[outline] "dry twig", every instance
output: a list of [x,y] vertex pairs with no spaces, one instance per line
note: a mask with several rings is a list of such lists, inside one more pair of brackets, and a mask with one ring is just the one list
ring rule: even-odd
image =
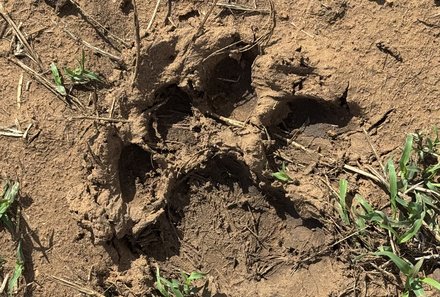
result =
[[26,38],[19,28],[11,18],[4,7],[0,2],[0,14],[5,21],[12,27],[15,32],[16,35],[19,40],[26,48],[31,58],[37,63],[41,71],[43,69],[42,64],[42,62],[39,57],[33,49],[28,42]]
[[83,285],[80,285],[63,278],[55,276],[51,275],[53,276],[49,276],[53,279],[64,285],[74,289],[89,296],[94,297],[104,297],[106,296],[102,294],[91,289],[87,288]]
[[100,54],[100,55],[108,57],[111,60],[120,64],[123,64],[124,62],[122,58],[118,56],[112,54],[106,51],[92,45],[86,41],[75,35],[72,32],[65,28],[62,29],[74,40],[80,43],[89,48],[96,53]]
[[83,104],[79,101],[79,99],[75,97],[70,95],[66,97],[61,94],[56,90],[55,86],[40,74],[19,60],[17,59],[13,59],[9,58],[7,59],[20,67],[30,75],[36,80],[44,86],[50,91],[59,99],[64,102],[64,103],[70,107],[71,107],[72,103],[77,107],[80,108],[84,108]]
[[[140,57],[140,33],[138,15],[136,0],[132,0],[134,10],[133,17],[133,21],[135,40],[136,53],[135,62],[135,66],[134,71],[132,76],[131,85],[133,88],[135,85],[139,69]],[[152,22],[155,15],[154,13],[153,16],[150,22],[151,23]],[[160,2],[160,0],[158,0],[157,7]],[[150,24],[149,25],[148,27],[150,27]]]
[[106,32],[107,35],[112,38],[116,41],[118,42],[126,48],[130,47],[131,46],[127,43],[121,38],[116,35],[110,31],[108,29],[95,19],[84,11],[78,3],[74,0],[69,0],[80,12],[88,21],[89,23],[97,28],[99,28]]

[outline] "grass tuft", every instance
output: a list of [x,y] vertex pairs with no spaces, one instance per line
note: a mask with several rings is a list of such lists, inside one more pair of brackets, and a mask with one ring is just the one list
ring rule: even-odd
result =
[[[425,277],[431,267],[436,267],[439,255],[433,253],[440,244],[440,159],[438,152],[440,144],[438,130],[434,128],[434,139],[419,132],[407,135],[397,169],[392,158],[386,163],[384,177],[374,169],[369,173],[356,168],[356,172],[377,182],[388,192],[388,204],[379,208],[373,206],[362,196],[356,194],[349,208],[346,199],[348,183],[344,178],[339,181],[339,188],[337,210],[345,228],[350,229],[353,225],[359,231],[355,241],[357,255],[355,259],[359,260],[368,255],[374,257],[374,261],[380,262],[385,258],[392,262],[399,272],[406,277],[402,296],[424,296],[424,284],[440,291],[440,283],[436,280]],[[361,264],[371,268],[371,261],[361,262]],[[383,264],[372,266],[377,267]]]
[[82,54],[79,63],[78,67],[74,69],[68,68],[65,69],[65,73],[69,78],[73,85],[82,85],[91,83],[96,82],[102,82],[102,80],[98,74],[85,68],[85,55],[84,50],[82,50]]
[[282,182],[287,182],[292,181],[292,179],[288,174],[286,170],[286,167],[284,161],[282,164],[282,168],[277,172],[271,174],[274,178]]
[[165,278],[160,275],[160,270],[158,266],[156,266],[156,278],[155,287],[160,293],[163,297],[186,297],[193,296],[201,289],[196,287],[192,284],[196,281],[204,278],[205,274],[198,272],[192,272],[189,274],[185,272],[180,272],[180,279],[173,279],[169,280]]

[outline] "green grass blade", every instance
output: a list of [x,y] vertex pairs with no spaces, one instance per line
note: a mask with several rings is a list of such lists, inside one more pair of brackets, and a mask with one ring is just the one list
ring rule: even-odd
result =
[[389,188],[390,195],[390,199],[391,207],[393,212],[393,216],[394,218],[397,212],[397,204],[396,200],[398,195],[397,178],[397,174],[396,173],[394,164],[392,160],[389,160],[387,164],[388,173],[389,177],[389,181],[390,189]]
[[15,268],[12,276],[8,283],[8,296],[13,296],[16,289],[18,285],[18,282],[24,270],[24,257],[22,251],[21,240],[18,245],[17,252],[17,256]]
[[342,178],[339,182],[339,194],[338,192],[339,200],[339,208],[338,210],[340,214],[340,216],[343,222],[347,225],[350,223],[347,207],[346,202],[346,196],[348,189],[348,181]]
[[439,291],[440,291],[440,283],[437,281],[431,278],[427,277],[423,278],[420,278],[420,281],[434,288]]
[[373,212],[374,212],[374,210],[367,200],[366,200],[360,195],[356,195],[355,198],[359,203],[365,211],[367,214]]
[[421,227],[423,222],[423,218],[419,219],[418,218],[407,232],[406,232],[399,238],[398,243],[401,244],[406,242],[413,238],[418,232],[419,231]]
[[406,140],[403,152],[402,153],[399,164],[400,168],[400,170],[404,175],[406,179],[407,177],[407,172],[408,174],[407,166],[410,160],[413,144],[413,136],[412,134],[408,134]]
[[292,179],[287,173],[285,169],[285,164],[283,161],[282,168],[278,170],[280,171],[271,174],[271,176],[282,182],[287,182],[292,180]]
[[205,277],[205,274],[200,272],[191,272],[190,276],[187,279],[188,282],[190,283],[196,280],[197,280],[201,279]]
[[61,76],[58,68],[55,63],[51,63],[50,68],[55,84],[56,89],[61,95],[66,96],[67,94],[66,90],[63,84],[63,80]]
[[411,275],[411,274],[413,270],[413,265],[391,252],[387,251],[380,251],[378,252],[372,253],[377,256],[383,256],[387,257],[398,267],[401,272],[407,276]]
[[157,290],[161,293],[163,297],[170,297],[169,294],[164,285],[162,282],[162,278],[163,279],[160,275],[160,270],[158,266],[156,266],[156,279],[155,286]]

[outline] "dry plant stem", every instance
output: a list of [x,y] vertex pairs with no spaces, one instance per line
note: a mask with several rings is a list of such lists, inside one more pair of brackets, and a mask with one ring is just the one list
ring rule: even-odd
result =
[[147,27],[146,31],[149,32],[153,24],[156,17],[161,0],[157,0],[156,5],[153,12],[152,16],[147,26]]
[[95,26],[100,28],[105,31],[108,35],[121,44],[126,48],[128,48],[131,46],[128,44],[122,39],[116,35],[111,32],[104,26],[91,16],[84,11],[78,3],[74,0],[69,0],[81,13],[84,17],[85,17]]
[[202,21],[192,39],[193,41],[193,42],[201,35],[201,31],[202,31],[205,24],[207,20],[211,14],[216,5],[218,4],[219,0],[214,0],[214,2],[210,9],[208,11],[205,15]]
[[[31,68],[26,65],[18,59],[13,60],[15,59],[8,58],[8,60],[20,67],[30,75],[36,80],[44,86],[50,91],[59,99],[64,102],[64,103],[70,107],[71,103],[62,95],[56,90],[55,86],[40,74]],[[80,108],[83,108],[83,106],[79,100],[75,97],[71,96],[68,97],[72,99],[72,103],[76,106]]]
[[120,57],[112,54],[99,48],[92,45],[86,41],[75,35],[67,29],[65,28],[62,29],[74,40],[80,43],[89,48],[96,53],[100,54],[107,57],[113,61],[114,61],[121,64],[124,63],[123,59]]
[[21,73],[18,83],[17,90],[17,99],[16,104],[17,102],[17,108],[20,109],[21,107],[21,98],[22,94],[23,78],[23,73]]
[[3,293],[5,289],[9,279],[9,273],[10,275],[9,271],[4,277],[3,281],[0,287],[0,294],[4,294]]
[[15,32],[17,37],[20,41],[26,48],[28,51],[30,56],[37,62],[38,66],[41,70],[43,69],[42,64],[42,62],[39,57],[32,48],[23,34],[13,20],[12,20],[2,4],[0,2],[0,13],[4,20],[12,27]]
[[127,123],[131,123],[131,121],[130,120],[122,119],[110,118],[104,117],[86,116],[76,116],[78,117],[73,117],[70,119],[75,120],[95,120],[99,121],[116,122]]
[[[270,6],[270,11],[268,19],[262,28],[263,34],[257,38],[250,44],[244,46],[235,50],[238,52],[245,52],[250,50],[256,46],[260,46],[263,47],[267,44],[271,37],[273,33],[275,26],[275,9],[274,4],[272,0],[268,0],[269,8]],[[217,55],[226,53],[228,49],[232,47],[241,43],[245,43],[244,41],[240,40],[215,51],[202,60],[202,63],[212,57]]]
[[219,2],[221,3],[216,3],[217,6],[230,9],[233,10],[250,12],[269,13],[270,13],[270,10],[265,9],[261,9],[249,7],[242,5],[241,5],[234,3],[227,3]]
[[242,128],[245,128],[246,126],[247,125],[243,122],[228,118],[225,117],[211,112],[208,112],[207,115],[215,119],[222,121],[231,126]]
[[343,168],[347,170],[364,176],[365,177],[369,178],[379,183],[381,183],[381,180],[374,175],[360,169],[356,167],[349,165],[345,164],[344,163]]
[[301,259],[295,264],[294,269],[295,271],[299,266],[300,264],[311,260],[318,256],[337,245],[341,243],[358,234],[366,229],[368,227],[364,227],[352,233],[333,243],[329,245],[328,245],[319,251],[303,259]]
[[363,131],[366,137],[366,139],[376,158],[384,174],[385,174],[385,168],[381,161],[380,157],[373,145],[369,136],[368,132],[363,127]]
[[64,285],[74,289],[89,296],[96,297],[106,297],[106,296],[95,291],[91,289],[89,289],[82,285],[77,284],[66,279],[60,277],[54,276],[49,276],[53,279]]
[[[136,53],[135,62],[135,66],[134,71],[132,76],[131,85],[133,87],[135,86],[136,80],[138,75],[140,59],[140,33],[138,15],[136,0],[132,0],[134,10],[133,17],[133,21],[135,40]],[[151,23],[155,15],[154,13],[153,16],[150,22]],[[160,0],[158,0],[158,5],[160,2]],[[157,4],[156,9],[158,6]],[[149,25],[150,28],[150,24]]]

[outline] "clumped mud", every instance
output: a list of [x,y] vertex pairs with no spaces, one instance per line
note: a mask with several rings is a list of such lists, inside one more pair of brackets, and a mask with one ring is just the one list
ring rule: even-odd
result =
[[[331,245],[337,233],[333,200],[328,185],[335,185],[342,172],[341,164],[371,163],[371,150],[366,146],[362,128],[366,128],[384,156],[395,150],[399,140],[394,131],[425,124],[424,117],[435,119],[436,72],[429,68],[431,61],[420,57],[436,55],[428,50],[438,36],[435,27],[404,25],[408,13],[412,19],[423,18],[436,4],[403,4],[390,1],[367,1],[363,4],[345,1],[242,1],[219,3],[200,27],[211,6],[199,1],[162,1],[152,26],[147,30],[156,1],[137,3],[140,33],[139,56],[134,42],[133,1],[27,1],[22,5],[6,3],[13,17],[22,19],[26,32],[49,17],[48,25],[31,34],[33,45],[46,65],[55,61],[62,67],[73,64],[81,46],[65,34],[67,28],[85,40],[119,57],[115,59],[87,52],[87,68],[96,69],[107,81],[92,91],[84,88],[74,93],[86,106],[85,111],[71,110],[52,99],[38,100],[32,97],[49,98],[39,85],[32,83],[30,91],[24,91],[21,109],[5,113],[5,121],[31,121],[34,125],[30,132],[35,138],[28,144],[1,145],[12,158],[0,163],[9,169],[14,161],[20,169],[24,192],[36,200],[29,210],[34,215],[39,235],[48,243],[49,258],[60,265],[41,260],[34,265],[44,273],[53,268],[62,274],[65,262],[74,267],[70,276],[112,296],[150,296],[154,289],[154,272],[157,264],[166,278],[176,276],[179,270],[207,272],[203,296],[293,296],[346,296],[360,276],[336,245],[315,257],[308,257]],[[15,66],[5,60],[4,93],[10,97],[16,94]],[[396,47],[403,58],[399,62],[375,48],[377,39]],[[27,296],[57,296],[57,287],[47,280]],[[72,121],[82,112],[92,116],[113,117],[116,121]],[[54,232],[45,227],[52,208],[59,212],[53,218],[64,231]],[[292,180],[283,184],[271,175],[285,165]],[[428,99],[411,109],[417,117],[408,117],[408,102],[414,103],[421,93]],[[421,33],[428,40],[423,55],[410,47],[421,43]],[[387,31],[391,26],[406,30],[402,41]],[[380,287],[370,286],[369,297],[383,293]],[[8,55],[10,43],[1,41],[1,51]],[[27,280],[39,280],[39,273],[28,272]],[[16,104],[8,101],[4,109],[12,110]],[[361,184],[361,191],[369,193],[369,185]],[[28,258],[35,258],[28,244]],[[36,161],[29,161],[29,151]],[[93,25],[104,23],[104,29]],[[360,284],[358,290],[368,293]],[[64,295],[75,296],[70,290]],[[388,134],[388,142],[381,141]]]

